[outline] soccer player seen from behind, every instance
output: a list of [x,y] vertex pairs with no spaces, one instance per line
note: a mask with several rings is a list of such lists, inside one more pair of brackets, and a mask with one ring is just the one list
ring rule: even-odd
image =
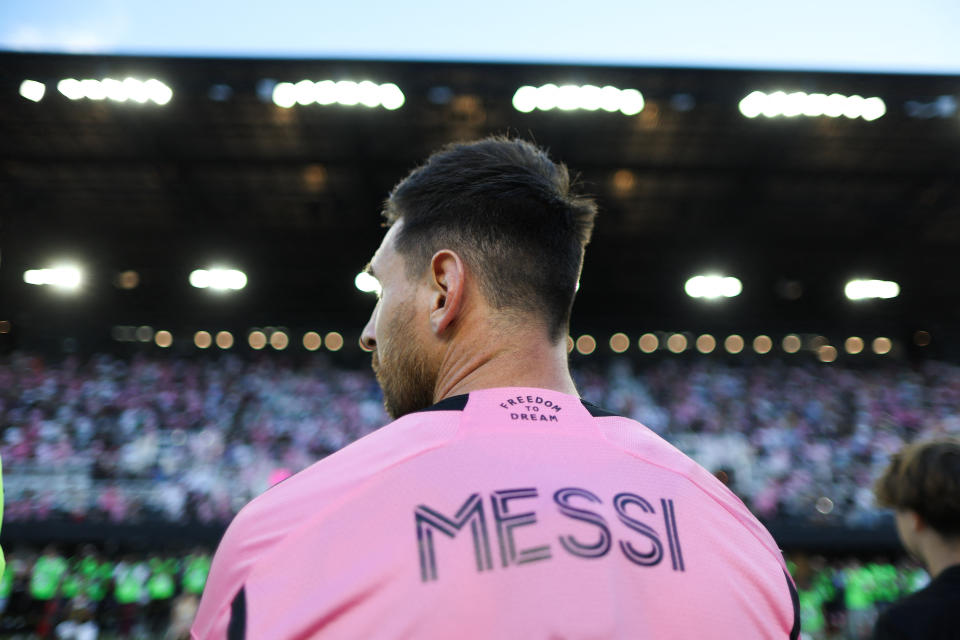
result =
[[943,640],[960,638],[960,512],[960,439],[952,438],[913,443],[894,455],[889,465],[875,485],[875,492],[879,505],[894,509],[897,532],[908,553],[925,567],[932,581],[924,588],[892,606],[879,616],[873,635],[878,640],[895,640],[906,639]]
[[362,335],[393,422],[289,478],[250,503],[235,517],[217,552],[192,632],[193,638],[476,638],[519,639],[640,638],[785,639],[799,637],[797,594],[775,541],[735,496],[712,475],[641,424],[581,401],[568,370],[566,343],[570,313],[596,211],[595,202],[574,192],[566,168],[527,141],[490,138],[440,149],[392,190],[383,210],[389,228],[368,268],[383,290]]

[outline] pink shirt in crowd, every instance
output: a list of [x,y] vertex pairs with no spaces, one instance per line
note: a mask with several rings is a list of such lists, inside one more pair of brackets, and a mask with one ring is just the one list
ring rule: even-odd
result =
[[267,491],[244,508],[229,527],[216,554],[192,632],[193,639],[393,638],[524,639],[640,638],[781,639],[799,637],[797,596],[775,541],[736,496],[700,466],[638,422],[604,412],[574,396],[543,389],[499,387],[447,399],[422,412],[410,414],[357,441]]

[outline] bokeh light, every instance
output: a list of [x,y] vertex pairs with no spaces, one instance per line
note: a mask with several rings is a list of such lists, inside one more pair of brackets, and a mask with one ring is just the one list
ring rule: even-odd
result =
[[595,351],[597,342],[594,337],[588,334],[586,334],[579,337],[576,342],[576,350],[583,355],[590,355]]
[[745,346],[745,341],[740,335],[732,334],[727,337],[724,342],[724,346],[726,351],[731,354],[738,354],[742,352]]
[[616,333],[611,336],[609,343],[610,349],[616,353],[624,353],[629,349],[630,343],[629,337],[624,333]]
[[286,349],[289,344],[289,338],[285,331],[277,330],[270,335],[269,342],[270,344],[275,350],[280,351]]
[[115,280],[115,283],[118,288],[126,290],[131,290],[135,288],[139,285],[140,279],[138,272],[131,270],[127,270],[118,274]]
[[157,346],[163,348],[167,348],[171,346],[173,341],[172,333],[166,330],[161,330],[156,332],[154,336],[154,340]]
[[860,354],[864,349],[865,344],[862,338],[855,336],[851,336],[846,339],[844,345],[845,351],[849,354]]
[[212,343],[212,338],[210,333],[202,330],[198,331],[194,334],[194,342],[195,346],[201,349],[206,349],[210,347]]
[[641,351],[648,354],[656,351],[659,346],[659,340],[655,334],[647,333],[642,335],[638,341],[638,346]]
[[228,331],[219,331],[215,337],[215,341],[218,347],[225,350],[233,347],[234,343],[234,336]]
[[782,339],[782,348],[784,352],[792,354],[797,353],[802,347],[802,342],[799,336],[793,334],[789,334]]
[[673,333],[667,340],[667,349],[673,353],[678,354],[683,352],[687,349],[688,343],[687,339],[682,333]]
[[760,335],[755,337],[752,344],[754,351],[759,354],[766,354],[770,352],[773,346],[772,339],[768,336],[764,335]]
[[267,338],[265,333],[259,330],[254,330],[249,333],[248,338],[248,343],[251,348],[257,350],[262,350],[267,344]]
[[829,363],[833,362],[837,359],[838,351],[834,346],[828,344],[822,345],[817,349],[817,357],[822,362]]
[[328,350],[332,352],[340,351],[344,345],[344,340],[341,334],[335,331],[331,331],[326,334],[323,340]]
[[892,341],[886,337],[876,337],[872,343],[872,348],[875,354],[882,355],[888,354],[892,348]]
[[711,334],[703,334],[698,337],[696,341],[696,347],[699,352],[703,354],[708,354],[713,352],[716,347],[716,340]]
[[322,345],[322,338],[316,331],[310,331],[304,334],[302,341],[304,348],[310,351],[317,351]]

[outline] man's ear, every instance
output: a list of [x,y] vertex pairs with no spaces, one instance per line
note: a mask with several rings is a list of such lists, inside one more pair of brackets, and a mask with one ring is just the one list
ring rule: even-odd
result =
[[432,304],[430,314],[431,327],[434,333],[438,335],[444,332],[457,318],[463,309],[465,290],[466,273],[464,263],[458,254],[450,250],[439,250],[431,259],[430,270],[432,293]]
[[928,526],[924,519],[919,514],[911,510],[907,510],[910,529],[918,533],[924,531]]

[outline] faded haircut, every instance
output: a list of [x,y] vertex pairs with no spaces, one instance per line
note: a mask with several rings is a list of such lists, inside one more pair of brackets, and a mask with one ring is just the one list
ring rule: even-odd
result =
[[404,221],[395,241],[398,252],[403,255],[408,276],[417,277],[428,267],[430,258],[441,248],[456,251],[475,274],[486,300],[497,310],[540,313],[553,342],[568,334],[570,315],[586,246],[590,240],[597,208],[592,198],[574,193],[566,166],[552,161],[544,150],[523,140],[491,136],[475,142],[451,144],[434,153],[394,188],[385,203],[384,214],[388,225]]

